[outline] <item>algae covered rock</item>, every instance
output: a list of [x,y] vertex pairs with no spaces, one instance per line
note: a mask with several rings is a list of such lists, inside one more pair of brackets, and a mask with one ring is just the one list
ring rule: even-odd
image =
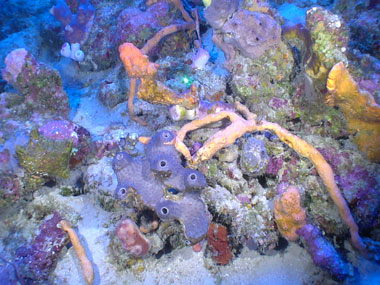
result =
[[330,69],[337,63],[341,61],[347,64],[348,62],[346,53],[349,40],[349,32],[347,27],[342,18],[325,9],[318,7],[314,7],[307,11],[307,18],[306,16],[307,27],[310,32],[312,43],[312,55],[307,65],[306,71],[309,76],[316,79],[324,84],[327,78],[327,75]]
[[232,72],[232,77],[231,86],[235,94],[248,104],[250,110],[260,116],[266,116],[267,119],[279,122],[283,118],[290,115],[293,109],[290,96],[291,88],[291,77],[293,72],[294,62],[292,51],[284,42],[280,42],[277,48],[272,48],[266,51],[261,57],[253,59],[238,55],[233,63]]
[[18,91],[23,98],[24,109],[29,116],[35,112],[41,115],[48,115],[49,117],[60,118],[67,118],[69,111],[69,101],[68,96],[63,89],[61,77],[57,71],[44,64],[40,63],[25,49],[17,49],[9,53],[5,59],[6,68],[2,70],[2,77]]
[[37,129],[35,129],[31,132],[28,145],[23,147],[22,146],[18,146],[16,151],[20,166],[26,170],[26,189],[33,190],[39,187],[49,179],[53,179],[58,177],[67,178],[69,174],[69,162],[73,146],[72,140],[57,140],[46,138],[39,133]]

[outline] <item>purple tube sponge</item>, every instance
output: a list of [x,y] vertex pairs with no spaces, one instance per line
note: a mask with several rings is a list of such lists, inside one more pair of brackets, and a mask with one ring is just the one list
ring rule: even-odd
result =
[[346,263],[339,254],[333,246],[328,240],[323,237],[319,229],[310,224],[306,224],[306,225],[296,231],[296,233],[302,237],[305,244],[308,252],[311,256],[314,264],[329,272],[333,277],[339,281],[345,280],[350,274],[352,272],[350,264]]
[[[51,8],[50,12],[59,20],[64,27],[66,41],[67,40],[70,44],[77,43],[83,44],[87,39],[92,27],[93,21],[95,14],[95,9],[89,0],[80,0],[76,1],[62,0],[58,0],[57,5]],[[77,11],[72,11],[75,9]]]

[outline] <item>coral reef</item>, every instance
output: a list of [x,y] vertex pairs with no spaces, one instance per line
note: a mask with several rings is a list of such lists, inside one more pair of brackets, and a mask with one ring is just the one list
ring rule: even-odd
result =
[[[118,46],[126,42],[132,43],[139,48],[142,48],[149,39],[162,29],[172,24],[178,24],[181,22],[178,11],[172,3],[177,1],[159,1],[151,5],[144,11],[137,8],[128,8],[122,11],[117,19],[117,25],[116,36],[113,40],[117,46]],[[191,35],[190,35],[185,32],[179,32],[174,35],[170,35],[164,39],[161,43],[152,50],[151,54],[154,54],[160,57],[171,56],[180,56],[184,51],[189,50],[192,39]]]
[[275,224],[273,218],[273,211],[271,208],[269,199],[267,199],[265,190],[258,183],[250,189],[251,193],[238,195],[233,194],[225,188],[218,185],[214,187],[208,187],[202,192],[202,196],[210,209],[213,215],[219,219],[229,230],[229,236],[231,245],[238,246],[242,244],[253,244],[255,249],[262,253],[274,248],[278,241],[278,234],[275,228]]
[[369,271],[379,271],[380,249],[380,143],[380,93],[379,28],[379,3],[374,0],[230,0],[126,0],[78,0],[36,1],[16,0],[0,6],[4,23],[0,28],[0,64],[2,71],[0,86],[0,283],[14,284],[35,283],[173,283],[246,283],[290,280],[294,283],[329,284],[335,281],[345,283],[366,283]]
[[47,138],[58,141],[73,141],[73,152],[70,157],[69,164],[70,168],[77,166],[84,162],[87,157],[93,149],[90,132],[83,127],[76,124],[68,120],[53,120],[51,121],[47,121],[44,125],[40,126],[38,130],[41,135]]
[[[245,119],[236,113],[232,112],[221,112],[216,114],[212,114],[204,118],[192,121],[181,128],[173,142],[177,150],[183,154],[188,162],[194,165],[198,163],[209,159],[219,150],[225,146],[233,143],[239,138],[247,132],[270,130],[274,132],[280,140],[284,142],[300,154],[310,159],[314,165],[335,204],[338,208],[341,217],[350,229],[351,236],[351,240],[356,249],[360,251],[362,255],[367,255],[365,247],[359,234],[359,229],[355,221],[345,200],[336,184],[333,171],[331,167],[323,157],[319,151],[305,141],[293,135],[281,127],[277,124],[264,121],[256,122],[256,115],[252,113],[242,104],[236,102],[235,106],[238,111],[244,114]],[[185,137],[188,132],[198,129],[205,125],[225,119],[226,117],[230,120],[231,124],[224,129],[220,130],[207,140],[205,144],[192,156],[189,150],[183,142]]]
[[331,70],[328,75],[327,86],[329,93],[326,97],[327,104],[334,106],[338,106],[342,112],[347,122],[348,127],[351,132],[355,132],[354,140],[360,150],[364,152],[371,161],[378,162],[380,161],[380,140],[371,138],[380,138],[380,105],[375,100],[373,96],[368,92],[360,90],[357,84],[353,79],[343,62],[338,62]]
[[68,97],[63,89],[61,77],[56,70],[52,69],[45,65],[37,62],[35,58],[30,53],[24,49],[17,49],[9,53],[5,59],[6,66],[2,71],[2,77],[18,91],[22,97],[24,112],[29,117],[35,112],[41,115],[57,118],[67,118],[69,111],[69,102]]

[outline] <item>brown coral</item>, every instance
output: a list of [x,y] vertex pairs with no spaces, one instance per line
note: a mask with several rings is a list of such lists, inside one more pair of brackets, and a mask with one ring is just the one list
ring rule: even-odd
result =
[[365,153],[372,162],[380,162],[380,106],[375,100],[371,94],[358,88],[358,84],[354,81],[343,62],[338,62],[331,70],[328,76],[327,87],[329,93],[326,98],[326,104],[333,106],[338,106],[342,112],[347,122],[348,127],[351,132],[355,133],[354,140],[360,150]]
[[301,197],[297,188],[293,186],[289,186],[283,194],[275,200],[275,204],[274,211],[276,221],[278,228],[281,233],[286,239],[290,241],[294,241],[298,240],[299,236],[296,232],[296,230],[306,225],[306,214],[300,203]]

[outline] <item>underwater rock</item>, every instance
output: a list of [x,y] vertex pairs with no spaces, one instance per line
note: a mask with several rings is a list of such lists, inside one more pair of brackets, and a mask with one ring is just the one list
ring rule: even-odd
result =
[[109,78],[109,79],[104,80],[100,85],[98,90],[97,97],[103,105],[109,108],[113,108],[114,107],[118,104],[126,100],[126,95],[124,95],[129,93],[127,85],[128,86],[129,85],[125,80],[113,79]]
[[116,234],[120,241],[123,247],[127,252],[129,254],[135,257],[142,257],[146,255],[149,251],[151,247],[149,240],[145,238],[138,228],[136,224],[130,219],[125,219],[120,221],[118,225],[116,230]]
[[23,97],[23,103],[25,106],[27,116],[31,116],[35,112],[41,115],[56,118],[67,118],[69,111],[69,101],[68,96],[63,89],[61,77],[57,71],[43,64],[37,62],[35,58],[30,53],[24,49],[17,49],[9,53],[5,59],[6,66],[2,71],[3,78],[17,90]]
[[[267,50],[277,48],[281,41],[281,28],[277,22],[268,14],[246,10],[236,10],[237,0],[225,5],[216,0],[215,7],[213,2],[205,11],[205,17],[215,29],[213,37],[213,41],[218,47],[222,49],[227,60],[225,66],[231,70],[232,68],[231,64],[235,61],[235,56],[239,53],[243,56],[253,59],[260,58]],[[222,14],[219,16],[217,8],[221,9]]]
[[128,132],[124,126],[120,124],[113,124],[107,128],[104,132],[102,139],[95,141],[96,157],[99,159],[105,156],[115,155],[117,152],[124,151],[128,152],[130,155],[135,156],[138,154],[138,150],[135,147],[138,142],[138,138],[137,134],[132,132]]
[[308,252],[311,256],[313,260],[314,264],[329,272],[338,281],[343,281],[348,277],[353,275],[353,270],[352,266],[344,261],[340,255],[329,241],[323,237],[319,229],[310,224],[307,224],[302,227],[296,230],[297,234],[301,236],[306,246]]
[[352,209],[353,213],[358,220],[358,224],[361,230],[369,230],[378,226],[379,226],[378,215],[380,211],[380,183],[376,180],[376,176],[371,174],[368,170],[359,165],[349,170],[344,175],[337,175],[336,179],[338,184],[343,190],[343,194]]
[[270,248],[274,248],[278,240],[278,234],[275,228],[275,224],[273,218],[273,210],[271,209],[270,202],[266,198],[264,189],[259,190],[260,185],[255,185],[256,191],[250,203],[243,205],[237,197],[224,188],[217,185],[213,188],[208,186],[201,194],[207,204],[214,217],[217,216],[219,221],[230,229],[230,241],[235,245],[239,245],[245,242],[248,237],[257,245],[256,249],[260,252],[264,253]]
[[38,129],[31,130],[29,142],[27,146],[17,146],[17,151],[16,151],[20,166],[26,170],[26,189],[33,190],[37,188],[47,181],[47,179],[54,179],[59,177],[63,178],[67,178],[69,174],[69,161],[71,156],[73,143],[72,141],[67,139],[59,140],[51,139],[40,134]]
[[20,179],[15,175],[10,174],[8,173],[0,172],[0,206],[1,208],[7,206],[5,205],[11,204],[15,201],[19,199],[21,196],[22,189],[22,185]]
[[[182,17],[178,10],[173,5],[170,1],[158,1],[150,6],[144,11],[137,8],[128,8],[122,11],[117,19],[117,29],[113,41],[116,47],[126,42],[133,43],[136,47],[140,48],[162,28],[171,24],[177,24],[182,21]],[[182,56],[183,52],[189,50],[192,39],[186,32],[180,31],[172,35],[168,35],[161,41],[159,46],[155,47],[150,53],[159,56],[157,57],[174,56]]]
[[231,261],[233,256],[231,247],[228,240],[228,233],[226,228],[222,225],[211,223],[207,235],[207,247],[211,254],[211,258],[218,264],[223,265],[227,265]]
[[[197,243],[206,235],[209,223],[206,206],[200,198],[198,193],[188,191],[199,190],[206,185],[206,180],[200,172],[185,168],[181,165],[179,157],[175,149],[173,144],[167,144],[174,139],[173,133],[167,130],[163,130],[156,133],[149,141],[145,148],[146,157],[140,157],[134,158],[125,152],[121,152],[115,155],[112,166],[117,176],[118,184],[115,191],[115,195],[117,199],[125,199],[131,194],[136,194],[144,205],[156,211],[156,213],[163,221],[177,220],[183,225],[186,237],[191,243]],[[169,193],[173,196],[172,200],[164,195]],[[153,170],[160,173],[159,177],[153,174]],[[182,191],[181,195],[177,194]]]
[[204,12],[204,16],[208,23],[215,29],[221,29],[225,23],[230,17],[233,13],[237,11],[239,5],[239,1],[233,0],[213,0],[210,5],[206,8]]
[[4,258],[0,258],[0,284],[7,284],[12,285],[25,284],[25,282],[22,277],[18,275],[17,269],[15,265],[13,263],[7,262]]
[[68,241],[68,237],[65,231],[57,227],[58,223],[62,220],[61,214],[54,212],[53,216],[43,221],[40,226],[38,232],[30,245],[18,248],[16,252],[16,264],[23,268],[23,274],[25,270],[25,276],[31,277],[34,280],[44,280],[48,279],[49,275],[54,268],[56,264],[59,254]]
[[41,135],[47,138],[54,140],[68,140],[73,142],[73,152],[70,158],[69,164],[71,169],[72,168],[83,162],[87,156],[90,152],[92,147],[91,136],[89,132],[84,128],[70,121],[66,120],[54,120],[47,122],[38,129]]
[[264,141],[257,139],[251,136],[243,145],[240,155],[240,165],[242,170],[244,174],[257,176],[262,174],[264,172],[269,161],[269,157],[266,151]]
[[93,0],[92,2],[96,9],[96,11],[91,30],[85,43],[80,45],[86,56],[84,62],[78,65],[82,70],[101,71],[113,67],[118,60],[117,51],[118,46],[114,41],[117,28],[117,22],[118,16],[122,10],[126,8],[126,6],[130,4],[128,1],[122,1],[112,2],[112,6],[108,1],[98,1],[96,4]]
[[291,50],[285,43],[281,41],[276,48],[272,48],[266,51],[261,57],[254,59],[248,58],[241,55],[236,55],[235,59],[232,63],[232,75],[231,86],[234,93],[242,99],[253,113],[266,118],[266,120],[275,121],[286,126],[287,120],[293,119],[294,111],[294,107],[291,98],[292,86],[291,75],[293,71],[295,61]]

